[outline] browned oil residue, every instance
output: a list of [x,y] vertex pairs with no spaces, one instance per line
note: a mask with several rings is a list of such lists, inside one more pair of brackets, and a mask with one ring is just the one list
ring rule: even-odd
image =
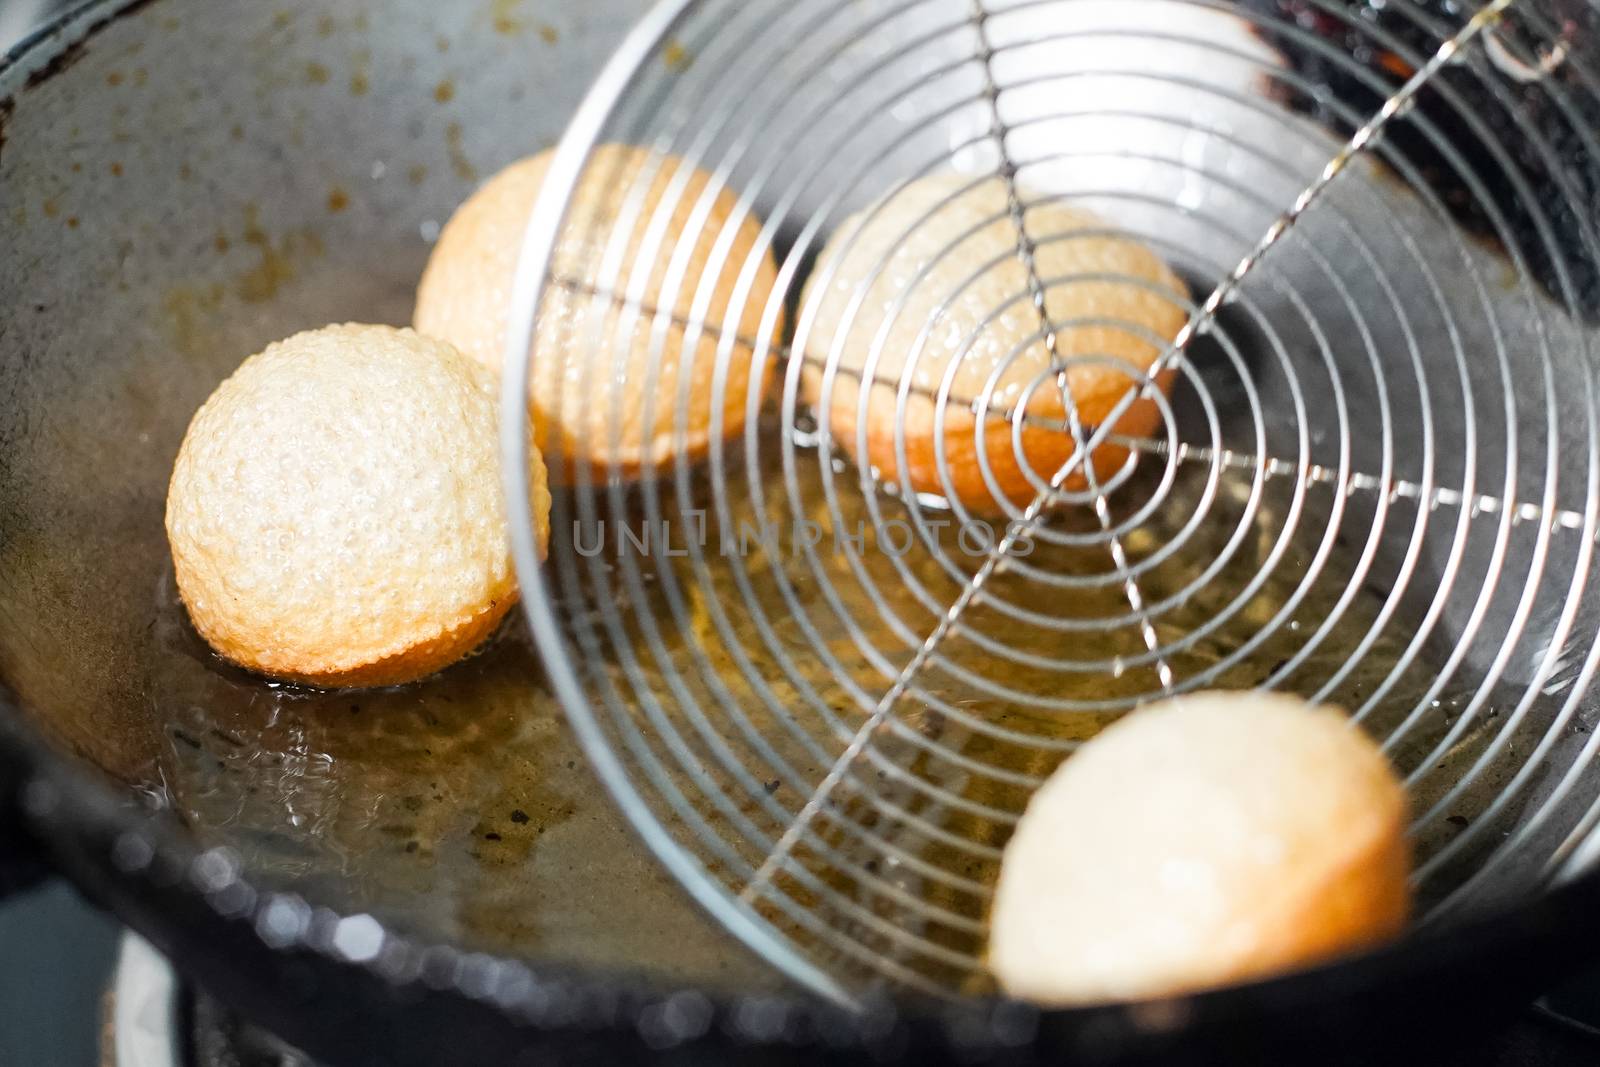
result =
[[178,172],[180,180],[185,181],[190,181],[193,177],[193,169],[188,162],[181,164]]
[[329,194],[327,201],[327,206],[330,213],[341,213],[351,205],[349,195],[341,188],[335,187]]
[[334,18],[329,15],[323,15],[318,19],[317,29],[318,35],[323,38],[327,38],[332,36],[336,29],[336,24]]
[[363,49],[354,53],[352,58],[353,68],[350,80],[350,91],[352,95],[359,97],[364,96],[370,91],[371,83],[370,72],[371,54],[370,50]]
[[352,25],[358,31],[367,31],[370,27],[370,20],[367,12],[358,12],[354,18]]
[[453,82],[448,79],[440,82],[435,88],[434,93],[434,99],[441,104],[449,104],[455,97],[455,88]]
[[327,84],[331,76],[329,69],[321,63],[313,61],[308,64],[306,73],[308,82],[315,85]]
[[230,137],[235,141],[242,141],[244,138],[244,130],[241,124],[234,124],[230,130]]
[[246,209],[246,224],[242,235],[245,243],[256,249],[260,257],[257,265],[240,275],[237,281],[237,293],[246,303],[263,303],[275,297],[283,285],[296,277],[294,258],[319,255],[322,251],[321,240],[313,233],[304,231],[296,234],[287,234],[275,243],[260,225],[258,208],[251,204]]
[[43,84],[71,67],[86,54],[86,44],[80,41],[64,49],[49,61],[29,75],[25,85],[25,89],[33,89]]
[[124,168],[122,162],[113,162],[110,166],[110,171],[113,176],[120,177],[124,175]]
[[113,70],[107,74],[106,79],[107,84],[112,87],[119,87],[124,83],[125,75],[119,70]]
[[291,24],[293,20],[293,13],[287,10],[281,10],[275,14],[273,21],[274,28],[280,30],[288,28]]
[[446,143],[452,166],[456,174],[465,181],[476,181],[478,177],[477,171],[466,155],[463,146],[464,136],[461,124],[453,122],[446,129]]
[[505,35],[513,35],[521,32],[526,26],[526,21],[520,14],[521,0],[493,0],[491,7],[491,19],[496,32]]
[[49,199],[43,202],[42,209],[43,213],[46,218],[54,219],[59,215],[59,203],[54,199]]
[[163,310],[167,318],[175,349],[181,354],[198,359],[207,358],[207,340],[210,333],[205,324],[214,318],[225,297],[224,287],[218,282],[203,286],[177,286],[168,291],[163,298]]
[[147,68],[140,67],[135,69],[132,76],[132,83],[135,88],[140,88],[145,86],[148,82],[149,72]]
[[691,55],[681,43],[675,40],[669,40],[664,47],[662,55],[663,62],[668,70],[677,73],[684,71],[691,65],[693,60]]
[[449,52],[451,45],[449,38],[442,35],[436,38],[436,49],[441,54]]
[[76,216],[69,216],[65,222],[69,229],[78,229],[80,225],[80,219]]
[[408,181],[414,186],[420,186],[426,179],[428,171],[426,166],[419,164],[414,164],[408,170]]
[[559,38],[559,34],[556,27],[548,23],[541,23],[538,30],[539,35],[544,42],[548,44],[554,44],[558,42]]
[[214,238],[213,246],[219,254],[225,254],[231,249],[231,243],[226,235],[219,231]]

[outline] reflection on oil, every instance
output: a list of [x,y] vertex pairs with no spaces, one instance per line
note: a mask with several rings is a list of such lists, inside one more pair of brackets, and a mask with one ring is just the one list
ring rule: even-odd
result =
[[367,911],[422,937],[457,939],[471,949],[640,970],[682,981],[771,985],[772,979],[717,935],[637,845],[586,768],[542,679],[519,618],[476,656],[423,683],[392,689],[319,693],[270,683],[221,663],[189,626],[168,573],[161,583],[148,685],[153,714],[166,724],[161,772],[173,806],[206,845],[230,845],[254,877],[346,911]]

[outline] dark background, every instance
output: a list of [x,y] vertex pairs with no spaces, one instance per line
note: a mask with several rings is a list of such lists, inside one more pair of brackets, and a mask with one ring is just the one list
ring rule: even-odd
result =
[[110,976],[119,930],[114,920],[85,903],[73,890],[57,880],[0,906],[0,1067],[89,1067],[99,1063],[100,1001]]

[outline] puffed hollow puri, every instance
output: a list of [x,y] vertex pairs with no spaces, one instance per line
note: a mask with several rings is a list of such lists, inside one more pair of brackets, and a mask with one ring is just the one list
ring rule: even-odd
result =
[[[761,224],[751,213],[738,218],[738,197],[728,188],[713,188],[711,176],[671,156],[610,143],[595,148],[572,197],[566,224],[559,235],[535,326],[529,395],[542,449],[555,484],[571,484],[581,464],[595,480],[618,472],[626,478],[685,459],[698,462],[716,442],[742,435],[749,411],[758,410],[771,383],[774,347],[783,330],[783,304],[773,299],[777,271],[769,250],[760,246]],[[500,370],[506,351],[515,277],[527,226],[554,154],[550,149],[502,170],[460,207],[442,231],[419,286],[413,324],[420,331],[449,341],[485,366]],[[769,345],[754,342],[770,314]]]
[[[1033,267],[1054,336],[1055,364],[1024,261],[1006,181],[937,173],[909,183],[836,227],[804,292],[802,391],[835,443],[887,481],[903,478],[913,492],[936,494],[985,515],[1029,505],[1078,450],[1055,369],[1066,368],[1066,390],[1084,433],[1108,418],[1130,390],[1136,394],[1109,430],[1134,438],[1149,435],[1162,424],[1155,392],[1168,389],[1174,372],[1154,364],[1187,321],[1189,293],[1181,279],[1149,247],[1084,209],[1022,192]],[[1092,470],[1099,482],[1112,477],[1128,459],[1128,448],[1103,440],[1091,454]],[[1087,473],[1081,465],[1059,484],[1070,491],[1088,487]],[[988,398],[980,429],[977,403]]]
[[[518,599],[499,467],[497,378],[446,343],[393,327],[350,324],[301,333],[252,356],[221,384],[194,416],[177,457],[167,498],[166,525],[179,593],[198,632],[224,659],[269,677],[322,687],[395,685],[424,677],[464,657],[491,633]],[[544,465],[535,449],[531,457],[530,495],[542,552],[548,537],[550,498]]]
[[1381,751],[1336,709],[1314,707],[1294,697],[1259,692],[1213,692],[1180,697],[1135,711],[1077,750],[1034,795],[1005,850],[991,916],[989,967],[1009,995],[1055,1006],[1169,996],[1261,977],[1378,945],[1400,933],[1410,909],[1405,792]]

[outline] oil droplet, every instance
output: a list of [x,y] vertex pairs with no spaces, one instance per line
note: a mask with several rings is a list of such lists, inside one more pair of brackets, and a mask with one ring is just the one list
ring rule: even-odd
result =
[[521,31],[525,24],[519,13],[522,0],[493,0],[491,7],[491,18],[495,31],[504,35],[513,35]]
[[113,162],[110,166],[110,170],[113,176],[117,177],[121,177],[125,171],[121,162]]
[[109,72],[106,78],[107,84],[112,87],[117,87],[123,84],[125,75],[120,71],[113,71]]
[[332,213],[339,213],[347,209],[351,201],[348,195],[343,189],[335,187],[329,194],[327,202],[328,210]]
[[446,140],[448,153],[455,172],[464,181],[474,182],[479,178],[476,170],[466,155],[463,146],[464,138],[463,129],[460,123],[451,122],[446,131]]
[[455,96],[455,88],[452,81],[446,80],[440,82],[436,87],[434,91],[434,97],[437,102],[441,104],[446,104],[452,101]]
[[662,57],[663,62],[667,69],[675,73],[679,73],[687,69],[692,63],[692,57],[686,48],[679,42],[675,40],[669,40],[663,48]]
[[313,61],[307,65],[307,78],[309,83],[318,85],[327,83],[331,76],[328,68],[321,63]]
[[1503,258],[1499,263],[1499,269],[1496,280],[1498,287],[1505,292],[1514,292],[1521,286],[1522,278],[1516,266]]
[[43,214],[48,218],[56,218],[59,213],[59,204],[55,199],[45,200],[42,206]]
[[559,34],[556,27],[547,23],[542,23],[539,27],[539,35],[546,44],[554,44],[558,42],[559,38]]
[[317,31],[320,37],[326,38],[331,36],[335,33],[336,23],[332,16],[328,15],[324,15],[319,18],[317,26]]
[[426,166],[418,164],[410,166],[407,174],[410,184],[415,186],[420,185],[425,181],[428,172]]

